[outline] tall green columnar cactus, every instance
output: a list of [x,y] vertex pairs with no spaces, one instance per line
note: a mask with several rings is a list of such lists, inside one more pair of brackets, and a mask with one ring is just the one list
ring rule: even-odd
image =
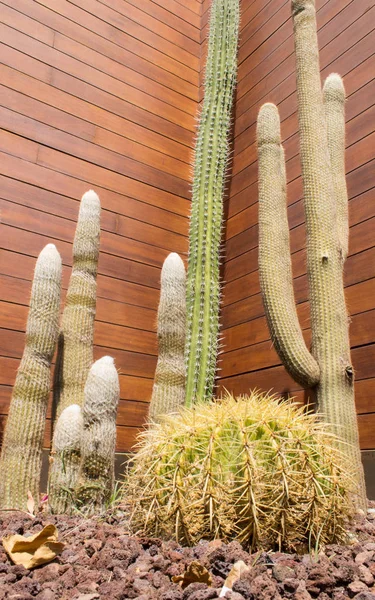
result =
[[85,399],[83,407],[83,427],[81,439],[81,463],[76,494],[76,499],[86,513],[96,513],[101,512],[105,509],[113,491],[114,483],[114,465],[116,438],[116,417],[120,391],[118,375],[112,357],[104,356],[93,364],[89,372],[85,388]]
[[29,491],[35,500],[38,500],[47,405],[50,387],[50,372],[51,362],[58,336],[61,282],[61,258],[54,244],[48,244],[41,252],[36,263],[26,330],[26,341],[23,356],[17,374],[5,429],[0,462],[0,507],[26,510]]
[[205,82],[205,93],[198,131],[195,153],[187,283],[187,328],[186,357],[187,369],[186,404],[191,405],[195,399],[207,399],[212,397],[218,349],[219,313],[220,294],[219,265],[225,175],[228,158],[228,135],[230,126],[233,94],[236,81],[239,20],[239,0],[213,0],[211,14]]
[[158,315],[158,346],[159,352],[150,407],[149,416],[152,421],[157,421],[161,415],[175,411],[185,402],[185,387],[186,371],[184,354],[186,333],[186,276],[184,264],[179,255],[171,252],[164,262],[161,274],[161,288]]
[[316,388],[317,409],[333,427],[334,431],[343,441],[341,447],[358,479],[358,492],[357,505],[364,509],[366,505],[366,495],[360,452],[354,396],[354,374],[350,356],[348,322],[343,283],[343,269],[348,247],[348,224],[344,161],[344,107],[345,93],[341,78],[335,74],[329,76],[321,89],[314,0],[292,0],[297,71],[297,91],[299,112],[300,140],[307,238],[307,267],[310,295],[312,340],[311,354],[306,347],[298,320],[294,300],[286,207],[285,165],[280,136],[280,124],[277,108],[269,103],[261,108],[258,118],[259,190],[259,263],[261,287],[267,319],[276,350],[291,376],[303,386]]
[[73,247],[73,266],[66,298],[66,302],[63,314],[59,338],[59,348],[54,388],[54,404],[56,408],[56,418],[58,418],[63,410],[71,404],[83,405],[84,397],[84,388],[88,373],[93,361],[93,347],[94,323],[96,308],[96,280],[99,251],[100,223],[100,200],[94,191],[90,190],[82,196]]
[[83,425],[83,421],[81,408],[77,405],[71,405],[63,410],[56,424],[53,437],[53,450],[50,456],[49,481],[48,492],[48,501],[52,512],[56,514],[69,514],[72,510],[74,506],[74,494],[78,479],[81,457],[81,452],[80,450]]

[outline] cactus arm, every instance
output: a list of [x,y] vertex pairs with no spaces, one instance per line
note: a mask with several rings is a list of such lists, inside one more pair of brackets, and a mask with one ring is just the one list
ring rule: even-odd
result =
[[324,104],[327,128],[327,135],[331,166],[331,171],[336,199],[337,227],[337,231],[342,252],[343,261],[345,261],[348,253],[349,226],[348,217],[348,198],[345,173],[345,89],[341,78],[337,73],[332,73],[326,78],[323,89],[323,100]]
[[211,11],[208,57],[206,69],[205,94],[198,132],[195,152],[193,190],[187,284],[187,330],[186,353],[187,371],[186,402],[189,406],[196,398],[206,399],[212,396],[215,373],[218,344],[220,290],[219,277],[219,254],[222,218],[222,202],[228,143],[227,138],[230,125],[231,108],[236,75],[236,61],[239,20],[239,0],[214,0]]
[[114,488],[114,468],[116,437],[116,420],[120,391],[118,374],[112,358],[108,356],[104,356],[93,364],[89,372],[85,388],[85,399],[82,412],[83,416],[83,427],[81,439],[81,462],[75,496],[77,503],[81,504],[81,509],[89,514],[100,513],[106,509]]
[[319,382],[319,367],[306,346],[298,319],[294,296],[287,213],[285,162],[284,153],[281,143],[279,114],[275,105],[269,103],[262,106],[258,115],[257,134],[259,175],[258,179],[259,191],[259,268],[260,284],[266,316],[273,343],[278,354],[290,375],[303,386],[312,387]]
[[54,244],[48,244],[41,252],[36,263],[35,272],[32,287],[29,313],[27,322],[25,347],[13,390],[8,417],[5,429],[0,462],[0,508],[26,509],[29,490],[36,502],[38,501],[44,436],[48,397],[50,388],[50,368],[58,334],[61,282],[61,258]]
[[149,412],[149,416],[152,421],[157,421],[161,415],[176,411],[185,402],[185,387],[186,373],[184,352],[185,348],[186,328],[186,276],[184,263],[177,253],[170,253],[164,262],[161,275],[161,287],[158,314],[158,358]]
[[91,190],[82,197],[73,247],[73,267],[68,289],[59,338],[59,354],[57,360],[58,367],[55,374],[54,399],[57,419],[66,407],[72,404],[83,405],[85,384],[89,370],[93,361],[93,346],[94,324],[96,305],[96,279],[99,250],[100,222],[100,202],[98,196]]
[[74,507],[73,501],[73,497],[78,477],[81,456],[80,445],[83,423],[81,408],[77,405],[69,405],[61,414],[56,424],[53,439],[53,451],[50,456],[50,460],[48,494],[48,503],[53,514],[71,514]]
[[348,327],[348,317],[345,302],[343,282],[343,259],[337,230],[335,196],[331,172],[326,123],[320,79],[319,61],[314,0],[292,0],[295,45],[302,173],[303,177],[307,240],[307,264],[310,295],[312,334],[312,353],[319,365],[321,374],[320,381],[316,389],[318,411],[332,424],[335,432],[343,439],[342,450],[358,475],[358,505],[363,509],[366,505],[365,485],[361,461],[357,421],[354,397],[354,373],[351,361]]

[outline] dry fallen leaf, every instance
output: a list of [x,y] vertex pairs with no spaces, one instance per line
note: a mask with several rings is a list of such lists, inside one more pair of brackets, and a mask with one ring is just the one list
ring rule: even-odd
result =
[[235,581],[240,578],[243,573],[251,569],[244,563],[245,562],[241,560],[234,563],[234,564],[225,581],[219,597],[224,597],[227,591],[231,591]]
[[27,537],[16,534],[4,537],[2,541],[4,548],[12,561],[16,564],[22,564],[25,568],[30,569],[51,561],[64,550],[65,544],[57,541],[58,537],[57,529],[54,525],[50,524],[44,527],[41,531],[31,536]]
[[33,497],[31,491],[28,491],[27,494],[28,498],[27,503],[27,508],[30,515],[34,515],[35,506],[35,502]]
[[187,569],[182,575],[174,576],[172,577],[172,581],[181,585],[182,589],[185,589],[189,584],[194,583],[204,583],[211,587],[212,581],[212,577],[208,570],[204,567],[197,561],[193,561],[187,568]]

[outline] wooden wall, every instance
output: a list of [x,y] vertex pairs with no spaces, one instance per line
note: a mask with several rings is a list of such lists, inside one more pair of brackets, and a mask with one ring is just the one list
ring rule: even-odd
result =
[[[242,0],[242,16],[237,95],[235,107],[233,161],[228,202],[223,277],[225,281],[222,320],[224,339],[224,352],[221,363],[220,385],[238,394],[255,387],[291,394],[302,400],[305,395],[285,372],[271,344],[259,290],[257,254],[258,233],[257,218],[257,169],[255,139],[255,126],[257,113],[262,103],[272,101],[278,105],[282,122],[282,135],[287,158],[288,196],[295,292],[301,324],[309,339],[309,309],[304,247],[305,235],[299,156],[292,27],[289,0]],[[346,296],[351,319],[350,329],[353,359],[356,373],[356,398],[362,449],[375,448],[375,193],[374,185],[375,65],[374,43],[375,9],[372,0],[317,0],[317,12],[322,78],[335,71],[343,75],[348,97],[346,109],[347,133],[346,169],[350,204],[350,250],[345,273]]]
[[[202,98],[210,0],[0,0],[1,63],[0,68],[0,211],[0,428],[8,409],[11,387],[23,348],[27,307],[35,258],[46,242],[55,241],[64,261],[64,296],[71,266],[71,248],[80,196],[91,186],[100,194],[103,208],[95,346],[96,358],[108,352],[115,357],[121,380],[121,399],[118,423],[118,451],[128,451],[146,416],[156,361],[155,323],[161,265],[169,251],[187,252],[190,165],[197,107]],[[287,159],[289,208],[296,296],[300,318],[308,337],[309,322],[304,254],[304,232],[298,143],[292,29],[289,0],[242,0],[242,13],[238,87],[235,107],[232,175],[226,205],[227,222],[225,238],[224,293],[222,316],[224,344],[219,385],[241,394],[256,386],[305,397],[283,370],[271,345],[261,303],[257,270],[257,171],[255,141],[255,118],[260,105],[268,99],[279,104]],[[322,74],[335,70],[343,74],[347,92],[347,166],[350,201],[350,254],[346,270],[347,299],[352,318],[351,335],[357,379],[357,398],[362,448],[374,448],[375,404],[375,272],[373,164],[374,80],[373,30],[375,23],[372,0],[317,0]]]
[[[121,398],[118,422],[118,451],[128,450],[147,413],[156,361],[156,339],[155,326],[161,264],[170,250],[186,254],[190,165],[199,88],[201,0],[0,0],[1,63],[0,68],[0,206],[0,426],[4,423],[9,404],[11,389],[24,345],[24,330],[35,258],[46,243],[55,242],[62,256],[64,297],[70,273],[72,244],[80,197],[90,186],[96,190],[102,201],[102,227],[95,340],[95,357],[108,353],[115,357],[121,380]],[[51,430],[47,426],[46,445]]]

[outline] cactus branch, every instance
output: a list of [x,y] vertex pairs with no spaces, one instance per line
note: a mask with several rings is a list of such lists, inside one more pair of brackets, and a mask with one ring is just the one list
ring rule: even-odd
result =
[[161,415],[175,411],[185,402],[185,386],[186,372],[184,355],[186,332],[186,276],[184,263],[177,253],[170,253],[164,262],[161,275],[161,287],[158,314],[158,348],[159,352],[149,413],[150,420],[157,421]]
[[90,370],[85,387],[85,399],[83,407],[83,427],[81,441],[81,463],[76,492],[76,499],[82,506],[82,510],[88,513],[100,513],[104,511],[112,493],[114,485],[114,467],[116,436],[116,418],[120,392],[118,375],[112,357],[104,356],[93,364]]
[[77,482],[81,458],[80,443],[82,433],[83,423],[81,408],[77,405],[69,405],[61,414],[56,424],[53,439],[53,450],[50,456],[48,499],[49,506],[54,514],[68,514],[72,512],[73,508],[74,493]]
[[8,417],[5,429],[0,462],[0,507],[26,510],[29,491],[35,500],[38,501],[42,461],[42,454],[48,398],[50,389],[50,372],[51,362],[57,340],[60,303],[61,279],[61,258],[54,244],[48,244],[41,252],[36,263],[27,324],[25,348],[15,381]]
[[275,348],[290,375],[303,386],[310,387],[315,386],[319,380],[319,366],[306,347],[298,319],[294,296],[286,200],[286,184],[284,151],[281,145],[279,116],[276,106],[272,104],[264,104],[258,114],[257,131],[259,179],[259,263],[260,283],[267,321]]
[[348,198],[345,173],[345,89],[341,78],[338,74],[332,73],[327,78],[324,84],[323,91],[323,97],[327,128],[327,135],[331,166],[331,172],[336,199],[337,227],[337,231],[341,248],[343,261],[345,261],[348,253],[349,226],[348,215]]
[[94,324],[96,305],[96,279],[99,250],[100,222],[100,200],[94,191],[90,190],[83,195],[81,202],[73,247],[73,266],[69,284],[59,337],[59,354],[57,360],[58,367],[55,374],[54,397],[57,419],[66,407],[72,404],[83,405],[84,397],[84,388],[87,376],[93,360],[93,346]]

